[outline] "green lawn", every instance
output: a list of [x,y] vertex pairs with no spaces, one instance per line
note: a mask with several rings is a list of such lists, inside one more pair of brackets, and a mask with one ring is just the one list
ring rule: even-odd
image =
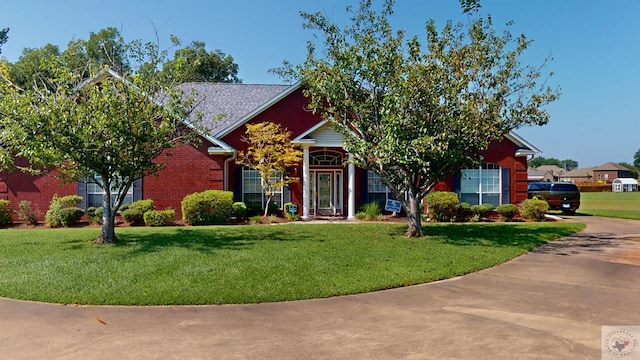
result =
[[425,226],[426,237],[418,239],[404,238],[405,224],[368,223],[364,224],[299,224],[251,226],[140,228],[117,228],[120,242],[114,245],[97,245],[92,243],[100,230],[93,229],[0,230],[0,296],[13,298],[72,304],[117,304],[121,305],[254,303],[316,298],[365,292],[428,282],[469,273],[507,261],[548,241],[581,230],[585,225],[576,223],[462,224],[432,224]]
[[581,193],[581,205],[577,212],[579,213],[597,216],[623,218],[640,220],[640,192],[626,192],[622,193],[604,192],[595,193],[587,192]]

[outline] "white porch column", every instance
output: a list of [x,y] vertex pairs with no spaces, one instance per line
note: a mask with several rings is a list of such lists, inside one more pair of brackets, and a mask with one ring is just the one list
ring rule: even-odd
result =
[[355,165],[351,162],[353,158],[352,154],[348,154],[349,163],[348,166],[348,213],[347,220],[351,220],[355,219],[355,188],[356,190],[355,181]]
[[303,149],[303,196],[303,211],[302,220],[310,220],[310,181],[309,150],[309,146],[304,146]]

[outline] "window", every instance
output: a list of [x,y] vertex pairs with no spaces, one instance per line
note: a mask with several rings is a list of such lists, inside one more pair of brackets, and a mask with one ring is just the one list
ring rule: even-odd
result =
[[384,209],[389,192],[387,187],[382,181],[379,175],[372,172],[368,172],[368,184],[369,202],[378,202]]
[[[98,183],[102,184],[102,180],[100,176],[96,175],[95,178],[96,182],[92,179],[88,177],[87,184],[87,206],[92,207],[101,207],[104,195],[104,191]],[[124,203],[129,203],[133,202],[133,184],[129,189],[123,202]],[[117,197],[117,189],[112,184],[111,193],[111,203],[114,204]]]
[[472,205],[488,203],[492,204],[497,207],[500,203],[501,187],[500,166],[493,164],[483,164],[477,168],[469,169],[463,169],[461,179],[461,202],[466,202]]
[[342,153],[334,151],[326,150],[322,150],[320,151],[315,151],[311,153],[309,158],[311,166],[338,166],[342,165],[343,161],[342,157],[343,157]]
[[[242,183],[243,201],[249,208],[258,209],[263,209],[266,202],[266,198],[264,192],[262,179],[256,169],[243,168],[242,173]],[[279,208],[281,208],[284,202],[283,193],[283,188],[279,187],[274,193],[272,200],[277,203]]]

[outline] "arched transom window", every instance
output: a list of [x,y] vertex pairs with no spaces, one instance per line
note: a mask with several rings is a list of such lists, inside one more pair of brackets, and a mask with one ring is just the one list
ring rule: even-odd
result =
[[319,151],[314,151],[310,153],[310,165],[315,166],[341,166],[343,162],[343,154],[337,151],[325,150],[321,150]]

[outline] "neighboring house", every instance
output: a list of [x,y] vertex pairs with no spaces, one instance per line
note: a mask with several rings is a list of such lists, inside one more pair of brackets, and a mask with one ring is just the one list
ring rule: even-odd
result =
[[541,171],[546,171],[550,172],[551,178],[551,179],[546,178],[543,180],[548,181],[559,181],[562,175],[567,172],[567,170],[556,165],[542,165],[535,168],[534,169],[534,170]]
[[602,181],[611,184],[614,179],[619,178],[633,178],[631,171],[627,168],[617,163],[612,162],[608,162],[604,164],[597,167],[593,168],[593,176],[595,181]]
[[544,170],[528,169],[527,173],[528,175],[528,181],[531,182],[544,181],[549,182],[554,181],[554,178],[551,171],[549,170]]
[[566,172],[560,176],[560,181],[566,181],[576,183],[589,182],[593,182],[593,168],[577,168]]
[[[234,192],[234,200],[261,207],[265,201],[260,179],[256,171],[235,164],[238,151],[246,149],[248,145],[242,141],[246,124],[269,121],[278,123],[291,132],[292,142],[303,149],[303,161],[290,169],[290,174],[300,180],[277,191],[274,199],[280,208],[287,202],[297,203],[303,220],[320,215],[345,216],[352,219],[359,205],[371,201],[383,202],[391,195],[377,175],[347,163],[349,155],[344,149],[342,135],[333,129],[331,124],[309,111],[300,85],[267,85],[200,83],[188,83],[180,86],[186,91],[196,90],[202,98],[200,109],[206,119],[222,118],[206,124],[210,131],[204,135],[200,146],[183,146],[171,150],[172,157],[162,158],[168,165],[156,175],[137,180],[129,196],[130,200],[153,199],[157,208],[173,207],[180,216],[180,205],[184,195],[208,189],[228,190]],[[539,153],[538,149],[514,133],[508,133],[502,141],[493,143],[483,157],[483,163],[476,168],[464,169],[459,176],[453,176],[438,185],[437,189],[453,191],[459,194],[461,200],[471,204],[490,203],[497,205],[505,203],[517,204],[527,198],[527,157]],[[0,172],[0,198],[10,199],[15,209],[21,199],[28,200],[44,213],[54,193],[61,195],[78,194],[85,198],[84,206],[99,205],[102,197],[100,189],[94,184],[81,181],[63,186],[54,178],[33,176],[21,173]]]

